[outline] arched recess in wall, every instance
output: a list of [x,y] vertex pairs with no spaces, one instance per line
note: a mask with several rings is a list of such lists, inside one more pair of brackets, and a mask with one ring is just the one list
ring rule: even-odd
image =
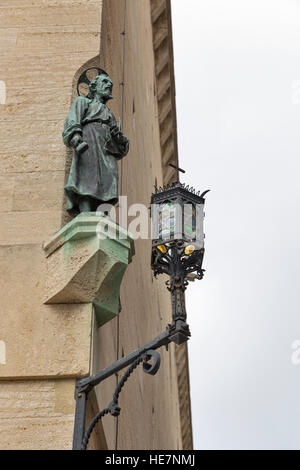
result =
[[[99,54],[86,62],[78,69],[74,75],[72,82],[71,93],[69,107],[66,111],[66,117],[75,98],[78,96],[77,91],[77,83],[80,76],[86,69],[93,67],[101,67]],[[65,168],[64,187],[66,184],[68,179],[72,158],[73,153],[72,149],[66,147],[65,158]],[[64,194],[63,198],[63,202],[61,222],[61,226],[63,226],[73,218],[66,212],[66,199]]]

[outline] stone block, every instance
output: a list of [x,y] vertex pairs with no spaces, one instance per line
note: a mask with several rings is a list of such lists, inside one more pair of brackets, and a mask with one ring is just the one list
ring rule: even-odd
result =
[[0,246],[5,246],[22,245],[42,243],[43,240],[51,235],[57,228],[61,226],[61,220],[62,218],[61,211],[57,211],[51,210],[47,211],[21,211],[1,212],[1,219]]
[[108,218],[100,216],[95,213],[82,213],[57,232],[49,241],[44,244],[44,249],[47,257],[46,304],[92,303],[94,307],[98,325],[102,325],[118,314],[119,310],[119,291],[124,273],[134,254],[134,244],[128,233],[124,229]]
[[75,383],[74,379],[52,380],[4,381],[0,383],[0,440],[1,450],[52,450],[56,449],[67,450],[72,449],[72,442],[75,406],[74,393]]
[[40,244],[5,246],[0,247],[0,263],[1,267],[0,284],[1,309],[0,314],[0,340],[2,353],[0,355],[0,386],[2,380],[28,378],[65,377],[80,377],[90,374],[90,361],[92,318],[92,312],[93,308],[91,303],[44,305],[43,300],[45,290],[46,268],[46,261],[44,252]]

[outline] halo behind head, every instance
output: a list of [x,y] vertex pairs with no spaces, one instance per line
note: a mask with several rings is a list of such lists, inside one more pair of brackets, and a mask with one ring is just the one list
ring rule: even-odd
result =
[[90,83],[96,76],[101,75],[108,75],[103,69],[96,67],[91,67],[83,71],[78,80],[77,85],[77,92],[79,96],[87,97],[90,91],[89,89],[89,85]]

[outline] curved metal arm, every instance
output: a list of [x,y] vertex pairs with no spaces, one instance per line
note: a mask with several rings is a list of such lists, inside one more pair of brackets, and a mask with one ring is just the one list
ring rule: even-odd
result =
[[[121,409],[118,404],[119,395],[126,382],[132,373],[142,361],[143,363],[143,368],[144,372],[152,375],[156,374],[160,366],[160,355],[157,351],[149,350],[145,354],[141,354],[133,363],[128,369],[122,378],[115,390],[112,401],[107,408],[104,409],[94,417],[89,426],[84,436],[81,447],[81,450],[86,450],[92,432],[96,425],[106,414],[110,414],[115,417],[119,416]],[[149,359],[154,359],[153,364],[148,364]]]
[[[153,340],[121,359],[97,373],[86,378],[77,380],[75,390],[76,409],[74,429],[73,448],[75,450],[85,449],[88,443],[91,434],[98,421],[107,414],[114,416],[118,416],[120,412],[118,404],[118,397],[124,385],[128,378],[137,366],[142,362],[144,372],[155,376],[160,366],[160,354],[155,350],[162,346],[166,346],[171,342],[178,344],[185,342],[189,339],[190,333],[188,325],[179,318],[171,324],[167,326],[166,330]],[[85,420],[86,404],[88,393],[97,385],[107,378],[129,365],[130,366],[118,385],[114,393],[112,401],[109,406],[96,415],[85,433]]]

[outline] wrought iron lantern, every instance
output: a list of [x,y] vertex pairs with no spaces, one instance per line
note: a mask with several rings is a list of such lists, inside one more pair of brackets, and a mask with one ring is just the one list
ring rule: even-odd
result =
[[[152,253],[151,266],[155,275],[166,274],[171,277],[166,283],[172,297],[172,319],[174,324],[178,321],[186,322],[186,315],[184,293],[189,280],[202,279],[203,273],[202,265],[204,254],[204,234],[203,229],[205,194],[210,190],[196,193],[194,189],[181,183],[177,182],[167,187],[156,189],[151,199],[152,239]],[[178,332],[174,336],[173,341],[178,344],[187,340],[186,335]]]
[[[81,378],[76,381],[75,393],[76,407],[73,445],[73,449],[86,449],[91,434],[98,421],[108,414],[117,417],[121,411],[118,401],[121,390],[132,373],[141,364],[145,373],[155,375],[160,366],[160,355],[156,350],[163,346],[167,347],[172,342],[181,344],[187,341],[190,336],[189,326],[186,322],[186,316],[184,292],[189,281],[203,278],[203,272],[202,265],[204,253],[204,238],[203,227],[205,195],[208,191],[196,193],[194,189],[177,182],[167,187],[156,189],[151,199],[151,214],[153,233],[151,266],[155,275],[166,274],[171,277],[166,283],[172,297],[172,321],[167,325],[166,329],[155,338],[126,356],[121,358],[106,368],[86,378]],[[86,430],[85,424],[87,396],[95,386],[125,367],[129,367],[118,384],[110,404],[93,418]]]

